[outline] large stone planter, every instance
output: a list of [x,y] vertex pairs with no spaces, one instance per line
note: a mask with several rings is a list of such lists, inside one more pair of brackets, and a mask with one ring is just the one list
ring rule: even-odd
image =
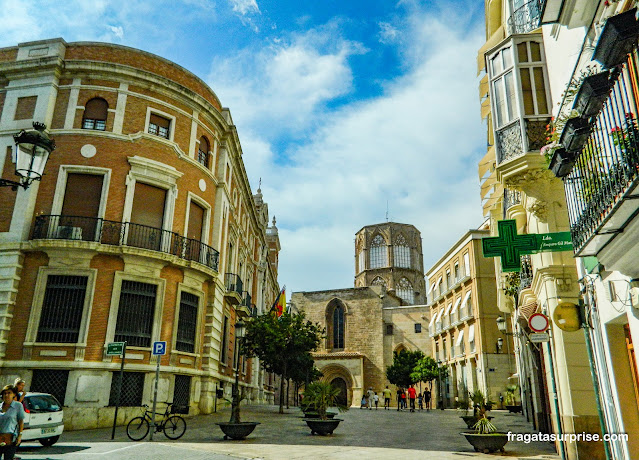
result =
[[[464,420],[464,421],[469,429],[473,429],[473,427],[479,419],[473,415],[464,415],[459,417]],[[489,421],[490,420],[494,418],[493,416],[488,416],[486,417]]]
[[[304,412],[304,417],[310,419],[319,419],[320,417],[318,412],[312,411],[308,411],[310,412]],[[333,412],[327,412],[326,415],[328,419],[333,419],[337,414]]]
[[311,430],[311,434],[327,435],[332,434],[342,420],[343,419],[331,419],[326,420],[318,419],[303,419],[307,424]]
[[497,432],[482,434],[475,432],[464,432],[461,433],[474,448],[476,452],[490,453],[498,451],[504,452],[504,447],[508,441],[508,434],[503,432]]
[[522,405],[505,405],[506,409],[510,412],[508,413],[517,413],[522,412]]
[[255,427],[261,423],[257,422],[242,422],[238,423],[222,422],[215,423],[220,427],[224,434],[224,440],[229,439],[240,440],[245,438],[254,431]]

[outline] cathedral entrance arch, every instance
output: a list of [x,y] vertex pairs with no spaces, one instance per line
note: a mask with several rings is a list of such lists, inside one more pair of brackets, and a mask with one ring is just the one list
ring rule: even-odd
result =
[[337,388],[340,392],[337,398],[337,403],[340,405],[346,406],[348,401],[348,397],[347,386],[346,381],[340,377],[332,379],[331,383],[333,387]]

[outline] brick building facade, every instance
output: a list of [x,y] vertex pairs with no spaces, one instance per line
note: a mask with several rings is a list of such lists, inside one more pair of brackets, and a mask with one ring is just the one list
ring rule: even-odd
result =
[[105,355],[107,342],[127,341],[123,402],[122,421],[151,399],[155,358],[151,357],[152,341],[167,341],[167,354],[161,358],[160,401],[172,400],[190,406],[191,413],[214,411],[217,388],[229,394],[234,370],[239,364],[242,384],[248,388],[253,401],[266,401],[272,396],[271,379],[260,371],[258,363],[237,359],[234,347],[234,325],[237,320],[263,310],[278,293],[277,261],[280,245],[276,226],[269,227],[269,212],[260,190],[253,195],[244,167],[240,142],[228,108],[224,108],[212,90],[199,78],[174,63],[154,55],[124,46],[56,39],[26,43],[0,50],[0,161],[4,178],[12,177],[12,135],[38,121],[46,124],[58,147],[50,157],[42,181],[25,190],[0,189],[0,373],[7,382],[18,375],[27,380],[27,390],[52,392],[68,407],[66,421],[71,428],[106,425],[113,412],[114,391],[120,358]]

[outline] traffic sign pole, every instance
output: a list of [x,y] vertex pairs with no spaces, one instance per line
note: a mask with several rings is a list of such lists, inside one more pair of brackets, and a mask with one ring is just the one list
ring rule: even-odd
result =
[[[117,394],[116,399],[116,404],[113,423],[111,439],[113,440],[115,435],[115,431],[117,420],[118,411],[120,403],[122,387],[123,379],[123,370],[126,354],[126,346],[127,342],[126,341],[122,343],[121,365],[120,372]],[[107,348],[107,354],[109,351],[109,346],[112,344],[109,344]]]
[[153,342],[152,354],[157,356],[157,361],[153,400],[152,415],[152,428],[150,436],[150,441],[154,440],[153,439],[153,434],[155,430],[156,424],[156,411],[158,388],[159,378],[160,364],[162,355],[166,354],[166,342],[164,341],[158,342]]

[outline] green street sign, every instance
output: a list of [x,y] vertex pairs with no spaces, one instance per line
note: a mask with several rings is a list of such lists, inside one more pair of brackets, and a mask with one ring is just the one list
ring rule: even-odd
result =
[[109,356],[114,356],[121,355],[123,354],[124,346],[125,342],[112,342],[107,344],[107,348],[106,355]]
[[500,257],[502,265],[502,272],[513,272],[520,271],[521,267],[520,259],[522,255],[544,252],[569,251],[573,249],[570,232],[561,232],[542,234],[530,234],[518,235],[516,229],[516,220],[503,220],[498,222],[498,237],[488,237],[482,239],[482,248],[484,257]]

